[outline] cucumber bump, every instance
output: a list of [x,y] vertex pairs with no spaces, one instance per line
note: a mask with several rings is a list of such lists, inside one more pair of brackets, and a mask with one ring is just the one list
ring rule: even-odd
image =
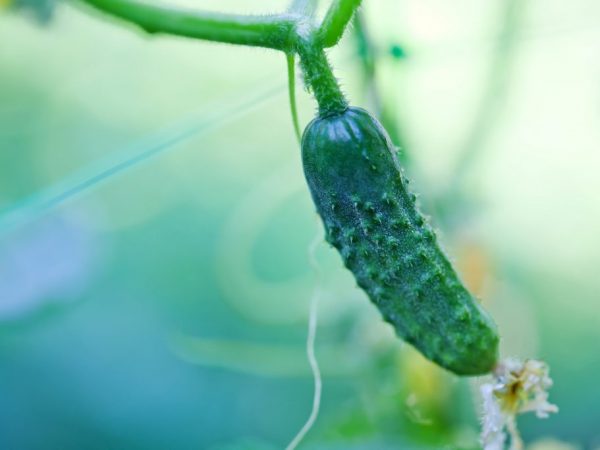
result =
[[494,323],[466,289],[437,243],[435,233],[415,205],[415,195],[410,193],[395,156],[395,150],[382,126],[365,110],[350,106],[342,112],[317,117],[305,129],[302,139],[302,156],[305,176],[318,212],[324,223],[327,241],[339,251],[346,267],[352,272],[356,280],[400,337],[418,349],[426,357],[458,375],[477,375],[490,372],[496,364],[499,338]]

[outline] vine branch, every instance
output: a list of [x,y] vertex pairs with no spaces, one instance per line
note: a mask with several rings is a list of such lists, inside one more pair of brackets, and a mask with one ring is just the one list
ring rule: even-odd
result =
[[313,15],[318,0],[293,0],[286,13],[265,16],[211,13],[149,3],[138,0],[80,0],[99,10],[132,23],[151,33],[162,33],[212,41],[269,48],[285,52],[288,56],[288,71],[293,70],[293,59],[289,59],[289,55],[298,54],[307,89],[312,91],[319,105],[320,116],[340,113],[346,109],[347,103],[335,78],[324,51],[338,42],[354,13],[362,0],[334,0],[319,27],[315,25]]
[[212,41],[243,45],[264,47],[288,52],[293,46],[297,17],[291,14],[284,14],[261,16],[212,13],[160,5],[155,5],[134,0],[81,0],[84,2],[104,12],[133,23],[149,33],[162,33]]
[[347,26],[355,12],[360,5],[362,0],[334,0],[327,12],[320,27],[318,32],[320,41],[324,48],[332,47],[338,43],[342,36]]

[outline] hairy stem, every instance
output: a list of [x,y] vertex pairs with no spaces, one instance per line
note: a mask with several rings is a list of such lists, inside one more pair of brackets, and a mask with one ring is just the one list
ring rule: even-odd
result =
[[293,47],[294,35],[294,29],[297,19],[294,15],[286,14],[263,16],[252,16],[232,14],[219,14],[151,4],[133,0],[81,0],[84,2],[104,12],[120,18],[137,25],[149,33],[162,33],[220,42],[270,48],[279,50],[288,51]]
[[356,9],[360,6],[361,0],[334,0],[327,13],[318,31],[319,39],[323,47],[326,48],[331,47],[337,44],[341,38]]
[[333,73],[324,51],[322,47],[315,42],[311,34],[307,39],[299,39],[296,50],[300,57],[300,64],[304,77],[304,81],[307,87],[313,94],[317,101],[319,109],[319,114],[321,117],[343,113],[347,108],[348,104]]

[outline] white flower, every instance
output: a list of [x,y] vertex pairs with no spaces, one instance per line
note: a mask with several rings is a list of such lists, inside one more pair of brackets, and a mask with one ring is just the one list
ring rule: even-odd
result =
[[552,381],[548,375],[548,368],[546,364],[537,360],[527,360],[523,362],[516,359],[506,359],[498,364],[494,372],[492,382],[483,384],[481,390],[483,402],[482,433],[481,437],[484,450],[504,450],[507,435],[510,436],[511,450],[517,450],[522,449],[523,445],[516,426],[516,415],[522,413],[533,411],[538,418],[546,418],[549,414],[558,412],[557,406],[549,403],[547,390],[552,386]]

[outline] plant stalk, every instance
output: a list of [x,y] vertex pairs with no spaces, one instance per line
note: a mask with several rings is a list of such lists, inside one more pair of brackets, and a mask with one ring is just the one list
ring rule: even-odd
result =
[[323,48],[328,48],[337,44],[341,38],[347,26],[355,12],[360,5],[362,0],[334,0],[332,4],[328,10],[318,31],[319,40]]
[[336,78],[328,61],[323,48],[315,42],[314,36],[310,35],[307,39],[299,39],[296,50],[300,58],[300,64],[304,77],[305,86],[311,91],[317,101],[319,109],[319,116],[324,117],[343,113],[348,108],[348,103],[343,94]]
[[162,33],[212,41],[269,48],[288,52],[293,48],[295,24],[298,18],[292,14],[284,14],[261,16],[211,13],[202,11],[197,11],[169,6],[155,5],[135,0],[81,0],[84,2],[104,12],[133,23],[149,33]]
[[297,0],[292,3],[293,10],[306,8],[307,16],[296,12],[265,16],[211,13],[158,5],[153,5],[137,0],[81,0],[99,10],[132,23],[151,33],[163,33],[225,43],[264,47],[284,51],[288,56],[298,52],[306,86],[314,94],[319,106],[319,115],[324,116],[342,113],[347,107],[347,102],[333,73],[324,51],[325,47],[333,46],[338,42],[361,0],[334,0],[319,28],[315,27],[311,13],[316,0]]

